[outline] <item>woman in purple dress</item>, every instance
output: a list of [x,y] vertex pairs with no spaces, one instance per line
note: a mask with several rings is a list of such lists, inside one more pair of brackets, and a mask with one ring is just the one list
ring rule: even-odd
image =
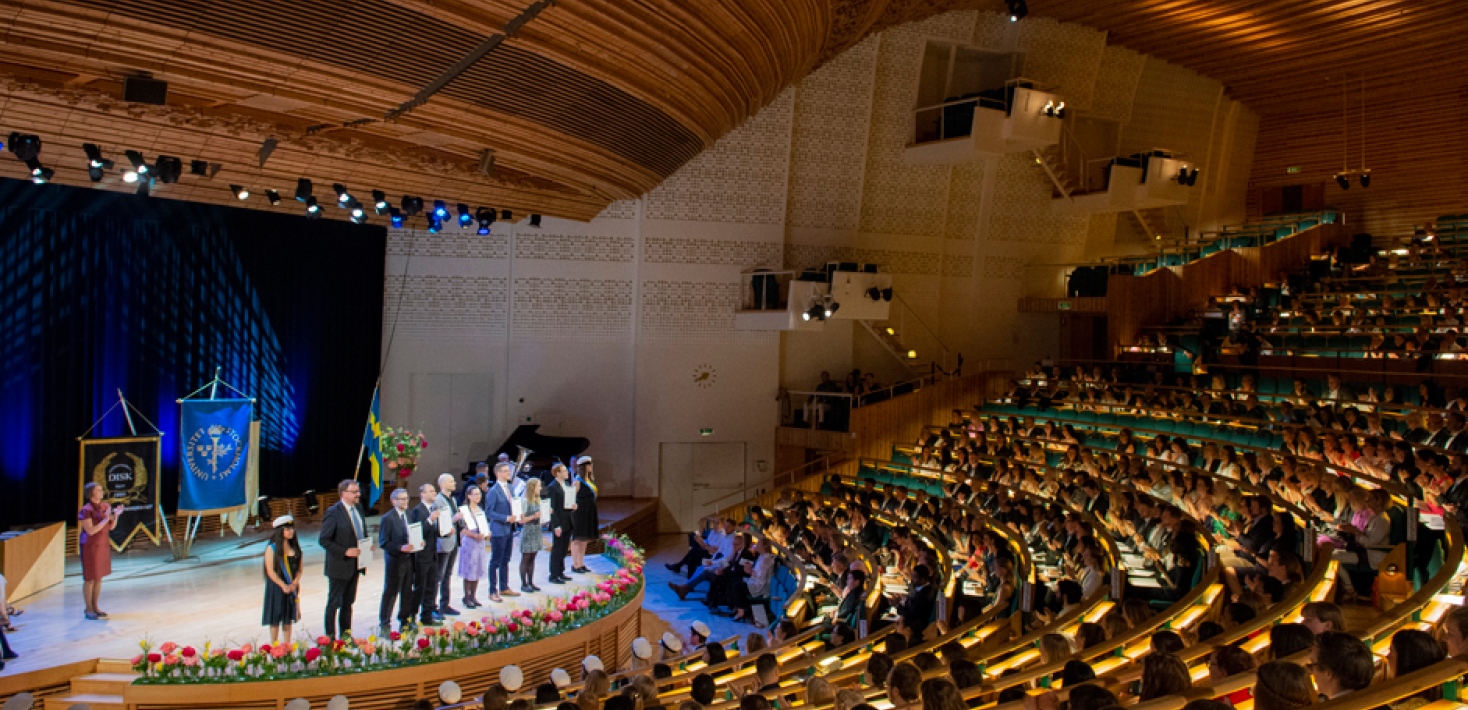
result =
[[461,533],[460,550],[458,561],[458,574],[463,581],[464,595],[462,600],[466,608],[477,608],[482,606],[477,597],[478,584],[487,575],[487,560],[485,550],[485,541],[489,534],[489,523],[482,507],[484,490],[476,484],[470,484],[464,491],[464,501],[461,511],[463,515],[463,529]]
[[110,532],[116,524],[117,517],[123,510],[123,506],[108,507],[103,501],[104,490],[97,482],[89,482],[83,487],[84,498],[87,502],[80,510],[78,518],[80,524],[79,545],[83,571],[84,586],[85,618],[91,620],[105,619],[108,615],[97,607],[102,578],[111,574],[110,554]]

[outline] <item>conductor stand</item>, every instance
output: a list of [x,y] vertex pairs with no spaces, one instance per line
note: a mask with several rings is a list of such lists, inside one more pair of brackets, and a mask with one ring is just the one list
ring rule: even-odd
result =
[[[220,378],[222,368],[217,368],[213,379],[177,401],[181,409],[180,424],[181,444],[179,508],[177,513],[185,517],[183,530],[176,538],[164,515],[164,531],[169,541],[174,561],[199,558],[190,554],[205,515],[222,514],[237,534],[241,532],[248,516],[249,504],[258,494],[258,461],[254,454],[258,446],[259,424],[254,415],[256,399]],[[220,397],[221,386],[226,390],[224,399]]]

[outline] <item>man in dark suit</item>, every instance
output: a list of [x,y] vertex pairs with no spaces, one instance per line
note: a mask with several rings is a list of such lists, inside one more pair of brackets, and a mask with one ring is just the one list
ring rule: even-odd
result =
[[488,579],[491,601],[500,602],[502,596],[520,596],[509,587],[509,564],[512,553],[513,526],[521,520],[513,514],[513,495],[510,489],[510,481],[514,468],[512,464],[502,462],[495,465],[493,471],[496,480],[490,487],[485,499],[485,511],[489,519],[491,539],[491,556],[489,564]]
[[442,624],[434,617],[437,588],[437,550],[435,542],[438,537],[438,520],[440,512],[436,508],[437,489],[433,484],[425,483],[420,486],[420,504],[411,509],[407,519],[408,524],[420,526],[424,543],[420,549],[413,553],[414,569],[412,590],[407,614],[411,615],[414,609],[419,610],[420,622],[425,626],[438,626]]
[[385,552],[385,580],[379,615],[379,636],[385,637],[391,630],[391,621],[395,602],[398,609],[397,617],[400,629],[409,626],[413,619],[412,595],[414,570],[413,549],[408,543],[408,520],[407,513],[409,498],[407,490],[399,488],[392,493],[393,509],[382,516],[379,533],[379,547]]
[[549,582],[556,584],[564,584],[570,581],[565,575],[565,559],[568,554],[573,531],[573,517],[567,503],[574,505],[575,491],[569,488],[569,471],[564,465],[558,464],[552,467],[553,479],[547,489],[550,512],[546,527],[553,537],[550,553],[549,570]]
[[325,574],[328,579],[328,598],[325,613],[324,631],[327,636],[335,638],[339,628],[343,635],[349,634],[352,622],[352,607],[355,600],[358,582],[366,569],[359,569],[358,560],[360,556],[359,541],[367,538],[366,524],[357,506],[361,495],[360,486],[353,480],[347,479],[339,482],[338,489],[340,501],[326,510],[319,536],[319,544],[325,551]]
[[894,600],[899,618],[898,632],[906,632],[910,645],[922,642],[924,632],[933,620],[937,597],[937,590],[932,580],[932,573],[926,565],[919,565],[914,568],[913,587],[905,598],[899,601]]
[[851,568],[846,571],[846,585],[836,612],[835,622],[844,623],[859,631],[859,622],[863,620],[864,610],[866,572],[858,568]]

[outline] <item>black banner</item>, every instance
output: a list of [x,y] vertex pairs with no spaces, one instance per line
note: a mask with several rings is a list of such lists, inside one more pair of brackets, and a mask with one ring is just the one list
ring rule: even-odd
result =
[[[160,437],[133,437],[128,438],[90,439],[81,441],[81,478],[79,490],[84,490],[87,483],[95,482],[105,490],[104,501],[110,506],[122,505],[125,509],[111,533],[111,542],[114,550],[122,551],[139,531],[157,543],[157,508],[159,484]],[[83,499],[78,506],[85,504]]]

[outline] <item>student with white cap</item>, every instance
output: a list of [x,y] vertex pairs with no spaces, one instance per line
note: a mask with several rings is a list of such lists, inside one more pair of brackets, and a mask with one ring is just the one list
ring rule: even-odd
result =
[[585,555],[588,544],[599,537],[599,516],[597,506],[598,490],[593,470],[593,462],[591,456],[581,456],[576,461],[576,473],[574,485],[576,489],[575,509],[573,513],[573,537],[571,547],[573,566],[571,571],[584,574],[591,572],[585,565]]
[[691,623],[688,641],[688,647],[694,651],[702,648],[707,642],[711,635],[711,631],[705,622],[700,620],[696,620]]
[[270,629],[271,644],[275,644],[283,638],[285,644],[291,643],[293,625],[300,617],[300,587],[303,555],[296,534],[293,515],[287,514],[274,519],[272,526],[274,531],[266,547],[264,555],[264,574],[266,578],[263,611],[263,624]]
[[550,682],[553,683],[558,690],[563,690],[571,684],[571,678],[568,672],[561,668],[555,668],[550,673]]
[[646,668],[650,666],[652,660],[653,652],[651,644],[646,638],[638,637],[631,642],[632,657],[631,662],[631,667],[634,671]]
[[517,665],[507,665],[500,670],[499,677],[500,685],[507,691],[512,694],[518,692],[523,685],[524,678],[522,670]]
[[660,637],[660,659],[665,661],[682,655],[683,645],[682,639],[671,631],[667,631]]

